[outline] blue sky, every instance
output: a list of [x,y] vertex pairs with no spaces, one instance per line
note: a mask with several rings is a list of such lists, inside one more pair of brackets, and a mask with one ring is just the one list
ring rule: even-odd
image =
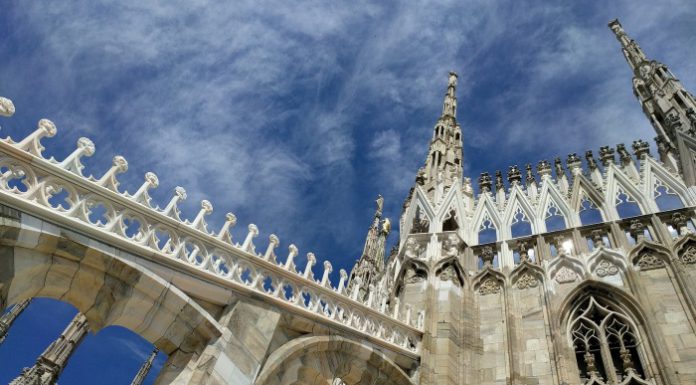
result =
[[[55,121],[60,134],[46,141],[47,153],[61,158],[70,152],[80,135],[92,138],[98,150],[87,162],[87,173],[103,174],[117,153],[129,159],[130,171],[121,177],[123,188],[134,192],[148,170],[158,173],[161,186],[153,194],[158,202],[166,202],[177,184],[187,188],[186,217],[195,216],[202,198],[215,204],[210,227],[219,228],[228,210],[239,217],[236,239],[243,239],[248,222],[258,224],[262,234],[257,243],[264,246],[269,233],[280,236],[282,251],[295,242],[303,256],[310,251],[347,269],[360,253],[378,192],[385,196],[385,214],[396,221],[406,194],[426,155],[432,125],[439,116],[448,70],[459,72],[459,119],[464,130],[465,174],[475,179],[480,173],[592,149],[654,135],[631,91],[631,73],[606,22],[617,16],[650,57],[665,62],[693,93],[696,89],[696,5],[693,1],[616,1],[610,2],[481,0],[392,2],[256,1],[225,2],[173,1],[148,2],[126,0],[106,2],[5,2],[0,13],[0,95],[13,99],[18,110],[13,118],[0,120],[4,134],[19,138],[32,131],[41,117]],[[89,383],[126,384],[151,348],[125,332],[106,330],[84,342],[61,381],[61,385]],[[0,384],[31,362],[70,319],[74,309],[45,300],[36,302],[19,321],[8,342],[0,347]],[[128,354],[99,356],[105,346],[118,346]],[[40,325],[41,333],[31,331],[30,325]]]

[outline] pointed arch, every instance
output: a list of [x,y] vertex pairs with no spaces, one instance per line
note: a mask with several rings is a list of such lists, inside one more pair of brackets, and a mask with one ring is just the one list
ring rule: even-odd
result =
[[420,186],[416,186],[404,219],[403,227],[400,235],[402,243],[405,240],[407,235],[412,233],[414,229],[418,232],[424,232],[422,228],[414,228],[414,222],[416,218],[423,227],[429,227],[433,220],[436,216],[434,211],[428,200],[426,195],[423,191]]
[[[612,164],[607,169],[607,180],[605,192],[605,200],[607,208],[607,213],[614,219],[620,219],[649,213],[654,211],[651,205],[647,202],[643,193],[629,177],[625,175],[622,171]],[[632,202],[637,206],[638,212],[631,208]],[[626,211],[618,209],[620,205],[627,205],[623,207]]]
[[600,280],[605,280],[612,283],[619,283],[623,286],[623,277],[628,269],[627,260],[625,256],[613,249],[601,247],[594,250],[594,251],[587,259],[587,266],[590,272]]
[[544,272],[542,268],[527,261],[524,261],[513,270],[510,275],[510,279],[511,287],[523,290],[529,288],[535,288],[544,283]]
[[[452,231],[462,229],[464,225],[464,219],[466,215],[462,197],[461,194],[460,189],[456,188],[450,188],[442,203],[439,207],[436,216],[438,223],[442,223],[442,231]],[[446,223],[452,224],[451,219],[456,217],[456,229],[445,230],[446,226]],[[454,185],[458,185],[457,179],[455,180]]]
[[494,234],[493,238],[491,242],[495,242],[496,240],[501,239],[501,221],[498,212],[490,195],[485,193],[481,194],[476,204],[476,208],[474,212],[473,221],[473,231],[480,236],[476,240],[476,244],[489,243],[489,242],[481,242],[481,231],[493,230]]
[[505,288],[505,276],[500,272],[495,270],[489,266],[486,267],[476,275],[472,281],[472,286],[477,293],[481,295],[498,294]]
[[[529,235],[537,233],[539,228],[536,212],[521,189],[519,185],[513,185],[510,191],[510,196],[507,202],[503,218],[504,229],[509,232],[504,234],[508,237],[516,237]],[[524,222],[529,223],[529,232],[524,227]]]
[[394,284],[394,296],[398,297],[403,289],[404,285],[423,282],[427,281],[430,271],[427,265],[421,261],[410,259],[403,264],[397,276],[396,286]]
[[683,237],[676,243],[674,248],[676,252],[678,258],[681,263],[685,265],[692,265],[696,264],[696,236],[693,234],[688,234]]
[[550,281],[554,281],[558,284],[570,283],[585,279],[587,275],[584,263],[580,260],[561,252],[558,256],[550,261],[547,268],[547,279]]
[[564,228],[576,227],[579,224],[574,211],[570,207],[567,201],[557,189],[555,185],[551,183],[543,184],[540,196],[537,215],[540,222],[544,222],[544,228],[547,231],[561,230],[561,228],[550,228],[549,223],[549,219],[552,217],[560,216],[563,221]]
[[455,283],[458,287],[465,287],[467,283],[466,275],[464,270],[456,257],[449,257],[449,258],[439,261],[435,267],[435,274],[440,280],[445,281],[451,281]]
[[[645,196],[653,197],[655,205],[654,209],[663,211],[679,207],[663,208],[659,206],[658,199],[661,194],[673,194],[680,199],[682,206],[691,206],[695,203],[691,197],[686,186],[683,181],[668,170],[661,164],[651,157],[647,157],[642,168],[643,174],[640,179],[644,181],[643,188]],[[665,187],[666,191],[658,191],[659,186]]]
[[627,256],[632,265],[642,271],[665,267],[671,264],[671,259],[670,250],[661,245],[651,241],[643,240],[633,247]]
[[576,175],[574,178],[570,202],[570,206],[577,216],[578,225],[585,225],[597,223],[607,220],[607,215],[605,202],[604,198],[584,175]]
[[[603,282],[595,281],[585,281],[569,292],[561,304],[559,314],[560,330],[565,331],[567,348],[575,351],[578,373],[585,384],[612,382],[620,382],[615,373],[624,373],[620,384],[652,384],[651,380],[659,371],[651,365],[659,359],[654,335],[649,333],[647,320],[643,316],[644,312],[637,300],[626,291]],[[592,344],[601,349],[590,349]]]

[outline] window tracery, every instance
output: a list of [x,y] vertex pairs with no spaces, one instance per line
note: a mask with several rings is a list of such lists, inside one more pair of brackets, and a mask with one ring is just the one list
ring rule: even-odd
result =
[[549,200],[546,210],[544,218],[547,230],[548,231],[553,231],[562,230],[566,228],[565,217],[560,209],[554,200]]
[[526,214],[521,208],[522,207],[517,206],[513,214],[511,222],[511,234],[513,238],[515,238],[530,235],[532,234],[532,228],[531,223]]
[[653,197],[658,207],[661,211],[665,211],[682,208],[684,207],[680,196],[666,185],[659,179],[655,179],[655,182],[653,188]]
[[602,222],[602,216],[600,211],[597,205],[590,199],[583,193],[579,209],[579,214],[581,222],[584,225],[594,224]]
[[626,218],[636,216],[638,216],[642,214],[640,207],[635,199],[630,195],[620,186],[617,189],[614,201],[615,206],[620,218]]
[[650,384],[646,380],[639,350],[640,341],[635,328],[629,317],[618,308],[605,302],[600,298],[591,295],[584,298],[575,308],[571,314],[572,319],[569,323],[569,334],[571,343],[574,348],[580,376],[583,384],[615,384],[619,385],[640,384]]

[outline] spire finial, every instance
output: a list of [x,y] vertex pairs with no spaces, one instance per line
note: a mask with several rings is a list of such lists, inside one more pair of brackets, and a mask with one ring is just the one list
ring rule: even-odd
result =
[[637,43],[627,35],[618,19],[613,19],[608,24],[609,28],[611,29],[622,46],[622,50],[627,61],[631,67],[633,69],[637,68],[642,62],[647,60],[647,59],[644,53]]
[[442,116],[447,117],[456,118],[456,88],[458,76],[455,72],[451,71],[450,70],[449,74],[447,91],[444,99]]

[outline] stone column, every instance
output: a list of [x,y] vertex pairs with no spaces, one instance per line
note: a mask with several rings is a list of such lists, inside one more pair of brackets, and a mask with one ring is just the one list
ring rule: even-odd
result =
[[88,330],[87,318],[81,313],[78,313],[63,332],[60,337],[53,342],[41,355],[35,364],[30,368],[25,368],[19,376],[10,383],[10,385],[56,385],[59,376],[67,364],[68,360],[84,337]]
[[16,319],[24,310],[29,304],[31,300],[29,299],[17,304],[7,313],[0,317],[0,344],[3,343],[8,333],[10,328]]
[[142,385],[149,372],[156,357],[159,351],[157,348],[155,348],[148,359],[141,367],[131,383],[131,385]]

